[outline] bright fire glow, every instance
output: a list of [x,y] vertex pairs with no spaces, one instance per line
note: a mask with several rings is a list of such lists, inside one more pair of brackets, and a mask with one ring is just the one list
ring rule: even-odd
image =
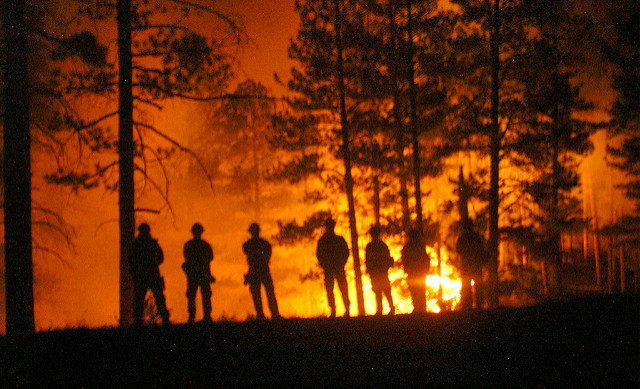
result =
[[[425,281],[427,289],[427,311],[435,313],[440,312],[443,308],[447,310],[453,310],[460,299],[461,280],[458,271],[449,262],[449,258],[446,250],[441,249],[441,271],[438,273],[438,260],[437,251],[433,248],[427,246],[427,251],[431,258],[431,265],[430,272]],[[406,280],[406,275],[401,267],[395,267],[389,270],[389,276],[392,286],[392,293],[397,314],[402,314],[411,313],[413,309],[412,301],[408,291]],[[368,312],[375,312],[376,307],[375,296],[371,290],[371,286],[367,283],[365,286],[365,305]],[[396,259],[400,258],[401,246],[390,245],[391,255]],[[440,286],[442,289],[442,304],[439,304],[439,294]]]

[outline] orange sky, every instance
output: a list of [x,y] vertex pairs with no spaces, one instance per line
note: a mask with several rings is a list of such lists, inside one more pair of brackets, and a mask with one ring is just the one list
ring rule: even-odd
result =
[[244,22],[247,32],[254,43],[248,45],[241,56],[241,67],[238,71],[238,78],[253,78],[263,83],[276,94],[280,94],[285,91],[274,82],[274,73],[278,74],[281,80],[287,80],[292,62],[288,59],[287,52],[290,38],[295,35],[298,24],[298,17],[294,10],[294,0],[220,0],[218,4],[239,16],[240,20]]

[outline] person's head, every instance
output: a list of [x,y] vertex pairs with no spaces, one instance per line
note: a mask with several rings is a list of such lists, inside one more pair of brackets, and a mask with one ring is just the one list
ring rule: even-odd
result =
[[249,232],[253,237],[257,237],[259,236],[260,228],[258,224],[256,223],[252,223],[249,228]]
[[150,233],[150,226],[146,223],[141,223],[138,227],[139,234],[142,235],[149,235]]
[[372,238],[372,239],[376,240],[379,238],[380,234],[380,227],[379,225],[376,225],[372,226],[369,232]]
[[330,217],[325,220],[324,225],[327,231],[329,232],[333,232],[336,225],[336,222]]
[[194,237],[198,237],[199,238],[202,234],[204,230],[203,226],[199,223],[196,223],[192,225],[191,231]]

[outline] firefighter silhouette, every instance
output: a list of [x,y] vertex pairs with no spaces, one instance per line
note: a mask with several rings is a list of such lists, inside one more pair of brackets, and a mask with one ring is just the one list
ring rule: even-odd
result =
[[166,306],[165,297],[163,292],[165,287],[164,280],[161,276],[159,270],[159,266],[164,260],[163,252],[156,239],[153,239],[150,234],[150,226],[146,223],[141,223],[138,228],[139,233],[133,242],[130,254],[130,267],[131,273],[134,283],[134,324],[139,325],[143,324],[143,316],[145,297],[148,290],[152,291],[159,313],[162,318],[163,324],[169,324],[169,313]]
[[272,279],[269,268],[269,264],[272,252],[271,244],[260,237],[260,226],[256,223],[252,223],[248,229],[252,237],[243,244],[243,250],[247,258],[249,269],[245,277],[244,283],[249,286],[258,319],[265,319],[262,303],[261,294],[261,285],[264,285],[272,320],[280,317]]
[[187,278],[187,290],[186,295],[188,302],[189,324],[195,321],[196,308],[195,299],[199,287],[202,299],[203,315],[203,320],[207,321],[211,321],[211,295],[212,297],[211,285],[215,280],[210,271],[210,263],[213,259],[214,255],[210,244],[205,240],[201,238],[204,228],[200,223],[196,223],[190,228],[194,238],[185,243],[183,253],[185,260],[182,266]]
[[345,310],[345,316],[349,316],[350,303],[348,293],[348,289],[345,272],[344,268],[349,256],[349,249],[345,240],[342,236],[336,235],[334,230],[336,223],[332,218],[328,218],[325,222],[326,231],[319,240],[317,245],[316,254],[320,267],[323,269],[325,278],[324,280],[328,303],[331,311],[331,317],[335,317],[336,313],[335,297],[333,292],[334,286],[334,281],[337,282],[339,289],[341,293]]
[[380,227],[376,225],[370,229],[370,233],[372,240],[367,245],[365,249],[365,261],[366,269],[370,276],[372,288],[376,296],[376,315],[382,315],[382,308],[383,295],[386,296],[390,309],[389,314],[395,314],[395,309],[391,292],[391,287],[388,276],[388,270],[393,264],[393,259],[390,254],[389,248],[380,238]]
[[401,252],[401,260],[404,270],[407,275],[407,281],[413,304],[413,313],[421,313],[426,312],[426,277],[429,271],[430,265],[430,258],[426,251],[425,245],[422,240],[421,233],[415,229],[411,229],[408,233],[408,239]]
[[474,301],[472,281],[474,280],[476,307],[481,309],[483,305],[484,287],[482,272],[483,266],[487,264],[489,260],[489,256],[486,250],[484,240],[474,229],[474,225],[473,220],[469,217],[468,202],[471,195],[471,188],[465,181],[462,167],[460,167],[458,186],[459,184],[458,192],[459,196],[458,205],[460,217],[461,233],[456,243],[456,247],[460,260],[460,269],[462,280],[460,305],[461,309],[473,309],[473,299]]
[[461,298],[460,303],[461,309],[472,309],[474,300],[472,281],[474,280],[476,308],[481,309],[484,301],[484,286],[482,274],[483,267],[488,261],[488,255],[485,248],[484,240],[474,229],[474,222],[469,218],[462,219],[462,231],[456,243],[456,249],[460,258],[462,283],[461,290]]

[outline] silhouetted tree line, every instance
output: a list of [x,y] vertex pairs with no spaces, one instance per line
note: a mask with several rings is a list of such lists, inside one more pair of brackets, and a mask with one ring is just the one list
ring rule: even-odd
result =
[[[515,240],[543,262],[544,274],[556,274],[562,259],[561,233],[587,223],[576,211],[577,162],[592,148],[588,136],[595,127],[577,117],[593,108],[581,97],[578,76],[591,20],[576,13],[574,1],[453,0],[450,8],[428,0],[298,0],[295,4],[301,23],[288,51],[294,61],[285,108],[276,111],[263,87],[252,82],[242,83],[234,93],[225,92],[233,74],[230,50],[246,38],[240,25],[216,10],[188,0],[68,1],[77,10],[77,20],[118,28],[117,45],[106,46],[95,32],[83,31],[61,34],[72,27],[43,24],[48,30],[33,27],[33,35],[49,43],[52,67],[44,70],[43,89],[62,102],[44,125],[56,129],[58,154],[68,153],[81,164],[62,164],[47,176],[48,181],[78,190],[101,185],[120,194],[121,323],[130,323],[132,294],[127,254],[134,238],[136,205],[135,197],[145,183],[166,198],[168,181],[162,162],[178,152],[190,154],[210,179],[207,156],[193,151],[146,121],[144,112],[158,110],[170,98],[223,102],[216,116],[223,117],[229,136],[239,140],[241,161],[218,161],[220,168],[249,172],[255,215],[260,215],[261,182],[309,183],[305,200],[324,210],[303,220],[282,221],[279,242],[294,242],[313,235],[328,212],[346,211],[349,226],[359,313],[364,314],[356,216],[370,214],[386,233],[399,235],[415,228],[426,241],[441,244],[438,215],[425,215],[423,182],[465,165],[478,228],[486,232],[489,274],[489,306],[497,306],[499,242]],[[5,179],[5,220],[30,221],[29,181],[18,195],[6,190],[20,179],[7,176],[13,166],[22,179],[28,176],[29,138],[12,148],[9,137],[35,124],[10,97],[16,87],[28,85],[27,60],[19,73],[8,61],[26,50],[24,34],[12,33],[24,9],[8,5],[4,17],[4,87]],[[610,152],[619,158],[617,166],[633,177],[627,186],[629,198],[638,199],[635,143],[638,121],[637,3],[621,14],[617,29],[617,45],[606,50],[606,57],[620,70],[612,84],[618,95],[612,111],[612,127],[626,139],[622,147]],[[16,284],[7,283],[7,296],[17,296],[16,309],[32,306],[30,258],[30,225],[6,225],[7,280],[16,275]],[[104,111],[79,109],[91,96],[116,97],[119,103],[106,104]],[[214,22],[212,29],[197,31],[182,22],[191,16]],[[32,314],[28,314],[11,331],[33,330]],[[167,148],[149,148],[147,138],[153,136],[167,143]],[[270,166],[263,166],[260,156],[271,152],[279,158]],[[346,193],[347,210],[336,206],[335,193]],[[454,205],[446,199],[436,213],[450,212]],[[552,293],[561,284],[545,278],[545,285]],[[9,216],[12,208],[21,205],[21,217]],[[110,130],[118,117],[118,136]],[[110,50],[118,51],[117,67]],[[21,242],[15,254],[8,249]],[[6,155],[9,148],[20,156]],[[9,121],[21,117],[21,125]]]

